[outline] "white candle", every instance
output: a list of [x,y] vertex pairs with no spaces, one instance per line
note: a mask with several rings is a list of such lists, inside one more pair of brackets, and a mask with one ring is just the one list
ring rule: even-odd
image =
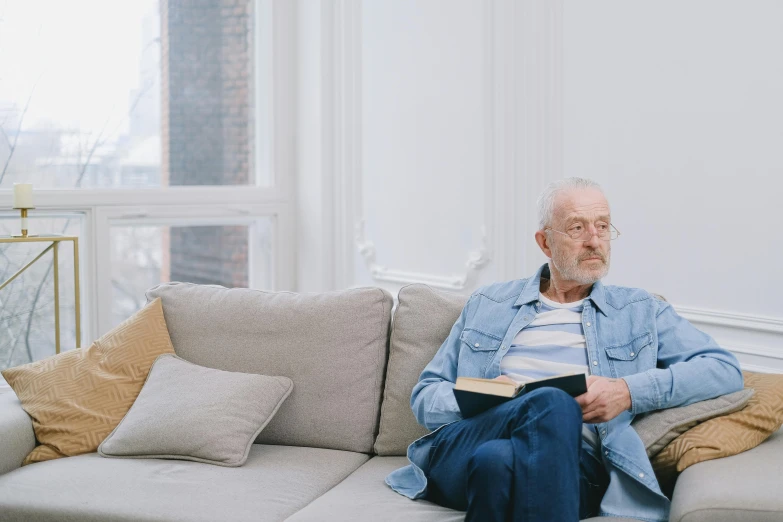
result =
[[33,201],[33,192],[32,194],[33,185],[28,183],[14,183],[14,191],[13,208],[34,208]]

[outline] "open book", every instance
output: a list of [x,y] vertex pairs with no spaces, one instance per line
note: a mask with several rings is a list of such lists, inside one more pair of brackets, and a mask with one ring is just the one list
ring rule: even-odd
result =
[[541,387],[553,387],[561,389],[574,397],[586,393],[587,389],[586,377],[584,373],[576,373],[555,376],[519,384],[490,379],[458,377],[453,391],[463,417],[466,418],[474,416],[490,408]]

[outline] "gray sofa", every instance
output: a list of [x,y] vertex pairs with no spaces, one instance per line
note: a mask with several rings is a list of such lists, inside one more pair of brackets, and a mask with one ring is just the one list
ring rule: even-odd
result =
[[[179,460],[104,459],[94,453],[19,467],[36,443],[30,420],[11,390],[0,394],[0,520],[67,521],[327,521],[460,521],[464,514],[423,501],[411,501],[391,491],[383,482],[387,473],[408,463],[403,450],[411,440],[427,432],[416,424],[408,404],[411,389],[423,367],[448,333],[466,298],[434,291],[420,284],[402,288],[391,328],[393,297],[381,289],[366,288],[318,294],[275,293],[170,282],[149,290],[148,301],[161,296],[172,341],[178,355],[197,364],[228,370],[287,376],[294,380],[294,391],[256,441],[245,466],[232,468]],[[760,446],[743,454],[692,466],[679,477],[673,496],[672,522],[783,520],[783,436],[780,432]]]

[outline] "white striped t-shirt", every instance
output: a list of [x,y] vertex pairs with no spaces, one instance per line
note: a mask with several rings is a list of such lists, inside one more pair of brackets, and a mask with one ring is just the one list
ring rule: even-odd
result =
[[[540,295],[541,309],[532,322],[517,334],[507,352],[500,362],[501,373],[519,382],[525,382],[567,373],[582,373],[590,375],[585,337],[581,319],[584,302],[558,303]],[[591,445],[595,451],[600,450],[600,442],[594,425],[583,423],[582,435],[585,442]]]
[[512,342],[500,365],[501,373],[520,383],[568,373],[584,373],[589,375],[588,359],[581,315],[584,306],[583,301],[568,303],[557,303],[541,295],[540,299],[542,306],[534,321],[518,333]]

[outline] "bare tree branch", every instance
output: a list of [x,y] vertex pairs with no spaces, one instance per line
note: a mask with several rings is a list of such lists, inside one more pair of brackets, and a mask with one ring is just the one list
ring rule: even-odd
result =
[[43,277],[42,277],[41,281],[37,287],[33,300],[32,308],[29,315],[25,335],[25,345],[28,357],[31,362],[34,360],[32,354],[30,342],[30,337],[32,321],[34,316],[34,311],[41,294],[42,289],[53,267],[54,262],[53,258],[48,265]]
[[23,111],[20,117],[13,143],[10,147],[9,155],[4,164],[2,171],[0,174],[0,184],[1,184],[6,174],[7,170],[15,151],[19,135],[21,131],[22,125],[37,85],[41,78],[42,74],[41,74],[34,84],[25,104]]
[[0,124],[0,134],[1,132],[3,136],[9,147],[10,150],[13,146],[5,130],[3,129],[2,124],[1,122]]
[[[153,87],[154,82],[149,82],[139,92],[133,101],[126,115],[110,133],[106,134],[106,130],[109,126],[111,118],[107,119],[98,134],[88,151],[82,163],[82,146],[79,147],[78,167],[78,176],[74,185],[76,189],[80,187],[97,150],[112,136],[116,134],[124,121],[133,114],[144,95]],[[27,320],[27,325],[25,333],[25,347],[29,361],[33,360],[30,335],[32,330],[32,323],[45,285],[53,268],[54,260],[51,259],[35,291]],[[10,151],[9,155],[0,174],[0,184],[4,178],[14,152],[23,121],[28,109],[34,92],[40,77],[40,75],[28,98],[20,118],[18,128],[12,144],[4,129],[0,128],[9,145]],[[117,282],[112,280],[113,286],[130,297],[136,302],[135,297]],[[62,233],[65,234],[72,221],[69,217],[63,226]],[[148,44],[145,50],[155,43],[159,42],[158,38]],[[7,364],[10,364],[13,351],[13,346]]]
[[120,292],[132,301],[137,308],[143,307],[144,303],[138,299],[138,295],[124,287],[120,282],[113,278],[112,277],[111,283],[113,288]]
[[138,94],[131,105],[126,118],[121,119],[113,131],[107,134],[105,138],[101,139],[111,119],[107,118],[90,150],[84,163],[80,169],[79,175],[75,184],[76,189],[80,187],[87,169],[91,162],[93,156],[97,149],[101,146],[112,136],[116,133],[122,124],[135,110],[141,99],[149,90],[152,86],[154,82],[149,82],[144,89],[140,90]]

